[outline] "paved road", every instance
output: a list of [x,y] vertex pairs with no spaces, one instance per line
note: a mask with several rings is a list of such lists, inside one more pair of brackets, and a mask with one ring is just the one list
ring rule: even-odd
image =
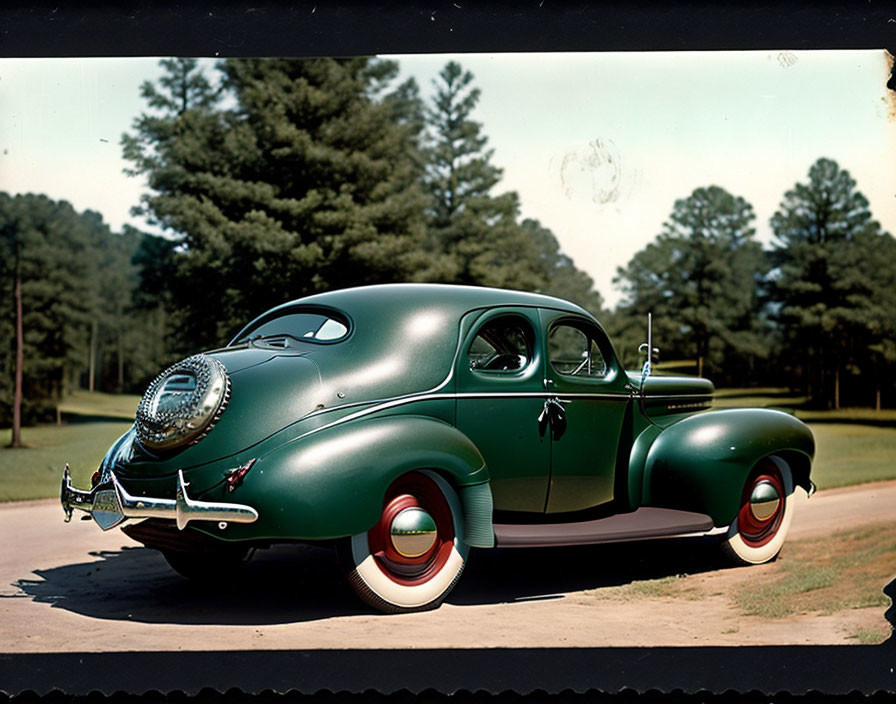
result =
[[[774,569],[776,565],[720,570],[712,539],[682,539],[578,548],[474,551],[465,575],[447,603],[435,612],[387,617],[368,613],[349,590],[329,549],[284,545],[261,553],[232,581],[206,588],[192,584],[175,575],[157,552],[140,547],[117,530],[102,534],[92,521],[64,524],[56,501],[0,505],[0,532],[5,538],[0,564],[0,652],[333,648],[555,647],[560,646],[844,643],[859,627],[881,628],[883,609],[864,609],[825,616],[795,617],[765,621],[739,615],[725,597],[725,585],[758,570]],[[842,529],[896,520],[896,481],[821,492],[807,502],[802,494],[791,531],[792,540],[822,536]],[[703,599],[605,599],[600,590],[636,580],[679,574],[696,574],[719,589]]]

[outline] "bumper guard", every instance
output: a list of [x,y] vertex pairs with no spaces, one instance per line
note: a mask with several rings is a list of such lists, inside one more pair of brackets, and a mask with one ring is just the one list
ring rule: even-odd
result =
[[130,519],[154,518],[173,519],[179,529],[183,530],[191,520],[216,521],[251,523],[258,519],[258,513],[254,508],[241,504],[198,501],[188,498],[186,488],[189,484],[184,479],[182,470],[178,469],[176,499],[169,499],[131,496],[120,484],[114,474],[110,474],[112,480],[100,484],[88,491],[78,490],[72,486],[69,464],[66,464],[62,479],[60,499],[65,515],[65,521],[70,522],[74,509],[89,513],[103,530],[108,530]]

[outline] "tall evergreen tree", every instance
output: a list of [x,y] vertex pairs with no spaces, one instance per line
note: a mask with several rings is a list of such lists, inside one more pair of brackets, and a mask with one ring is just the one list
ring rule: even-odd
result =
[[173,235],[177,243],[172,293],[185,339],[182,346],[219,345],[248,317],[284,300],[332,288],[384,281],[425,279],[431,262],[419,246],[423,236],[422,196],[415,184],[415,168],[408,157],[410,134],[394,122],[394,103],[374,98],[390,71],[373,70],[374,61],[359,59],[274,59],[228,60],[220,65],[223,93],[234,105],[225,107],[215,103],[209,82],[178,104],[174,89],[200,70],[194,64],[186,74],[176,74],[166,65],[169,81],[143,91],[158,114],[140,116],[123,142],[126,157],[134,161],[134,172],[146,174],[151,191],[144,199],[144,209]]
[[514,191],[492,196],[492,190],[501,179],[502,171],[490,162],[494,151],[487,148],[487,138],[482,132],[482,126],[471,117],[480,97],[480,90],[472,86],[473,76],[454,61],[445,65],[434,84],[435,94],[426,116],[429,127],[425,181],[429,196],[427,247],[441,255],[448,269],[440,273],[443,279],[454,282],[533,290],[543,289],[547,282],[540,268],[538,249],[528,233],[524,232],[517,221],[519,210],[518,196]]
[[883,304],[889,299],[887,280],[892,281],[894,262],[880,256],[885,251],[893,252],[891,239],[872,218],[867,199],[857,190],[855,180],[833,160],[821,158],[810,167],[807,183],[798,183],[786,193],[779,209],[770,220],[776,238],[771,256],[774,267],[767,283],[774,317],[783,336],[784,356],[802,377],[805,391],[820,405],[838,408],[840,404],[840,377],[846,367],[868,359],[868,347],[877,343],[884,351],[887,322],[896,312]]
[[[44,196],[30,194],[13,196],[0,194],[0,276],[3,283],[2,339],[11,341],[0,350],[4,381],[21,373],[23,394],[20,419],[23,424],[45,416],[63,392],[78,385],[88,359],[89,330],[97,296],[95,290],[95,266],[91,244],[92,231],[100,221],[95,213],[78,214],[67,202],[55,202]],[[17,416],[14,390],[8,380],[0,389],[0,421]],[[7,335],[17,324],[17,290],[21,292],[22,360],[21,366],[16,362],[15,340],[17,335]]]
[[688,198],[677,200],[657,239],[635,255],[625,268],[619,267],[615,281],[622,286],[624,297],[619,310],[630,322],[629,327],[643,329],[641,318],[653,312],[655,330],[654,339],[663,340],[666,356],[686,355],[694,359],[696,374],[702,375],[705,369],[715,372],[721,371],[723,359],[729,373],[738,361],[745,363],[765,353],[757,318],[756,284],[765,267],[765,258],[760,246],[753,238],[754,213],[749,203],[717,186],[695,189]]

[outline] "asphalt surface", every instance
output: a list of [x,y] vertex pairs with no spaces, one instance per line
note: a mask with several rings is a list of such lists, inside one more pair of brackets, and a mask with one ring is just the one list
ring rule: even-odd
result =
[[[0,559],[0,653],[183,650],[526,647],[848,643],[858,628],[886,628],[881,608],[768,620],[741,616],[725,597],[726,585],[755,571],[775,567],[722,568],[714,539],[695,538],[558,549],[474,550],[461,582],[443,606],[434,612],[393,616],[374,614],[358,601],[345,582],[333,552],[323,548],[286,545],[260,552],[235,576],[207,587],[187,582],[171,571],[161,555],[132,541],[117,529],[104,533],[91,521],[64,523],[57,501],[0,504],[0,533],[6,537]],[[808,501],[800,491],[789,540],[813,538],[856,527],[896,521],[896,480],[821,492]],[[624,601],[600,598],[604,589],[638,580],[681,574],[695,574],[715,588],[702,600],[631,598]]]

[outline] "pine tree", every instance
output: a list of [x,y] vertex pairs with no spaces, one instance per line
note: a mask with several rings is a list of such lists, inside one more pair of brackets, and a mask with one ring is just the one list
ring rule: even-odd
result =
[[415,184],[415,168],[408,156],[411,135],[394,122],[395,103],[375,98],[390,70],[374,69],[377,62],[362,59],[265,59],[229,60],[221,64],[221,94],[233,104],[225,108],[213,101],[217,94],[208,83],[174,108],[177,85],[190,82],[191,73],[173,75],[155,91],[165,99],[150,98],[150,107],[161,108],[161,115],[141,116],[124,140],[125,155],[135,163],[134,172],[146,174],[152,191],[144,200],[144,209],[172,235],[177,244],[171,292],[185,347],[220,345],[245,321],[268,307],[316,291],[375,282],[425,279],[431,263],[418,246],[423,237],[422,196]]
[[847,367],[868,367],[869,345],[877,344],[883,358],[887,356],[886,338],[894,312],[888,287],[894,278],[892,260],[881,256],[883,252],[893,252],[892,240],[872,218],[867,199],[856,188],[856,181],[833,160],[821,158],[810,167],[807,183],[797,183],[786,195],[770,222],[776,238],[771,256],[774,267],[768,280],[769,298],[775,302],[773,313],[783,338],[783,358],[791,361],[791,368],[802,377],[805,391],[819,406],[840,407],[841,375]]
[[717,186],[695,189],[688,198],[677,200],[657,239],[635,255],[626,267],[618,269],[615,280],[622,288],[624,296],[619,312],[630,321],[630,325],[616,322],[617,327],[641,327],[648,311],[654,314],[654,339],[663,341],[665,356],[687,355],[694,359],[696,373],[701,376],[705,369],[721,371],[723,359],[728,373],[738,364],[749,363],[751,358],[766,354],[758,322],[757,279],[764,272],[765,258],[760,246],[753,238],[754,213],[750,204]]
[[502,170],[491,163],[493,151],[487,148],[487,138],[482,132],[482,125],[471,118],[480,96],[480,90],[472,86],[473,76],[456,62],[448,62],[434,82],[435,95],[426,115],[429,131],[425,184],[429,195],[427,247],[442,257],[447,266],[442,278],[453,282],[532,290],[542,289],[547,283],[539,263],[539,253],[529,234],[523,231],[517,221],[519,210],[518,196],[514,191],[492,196],[492,191],[501,179]]

